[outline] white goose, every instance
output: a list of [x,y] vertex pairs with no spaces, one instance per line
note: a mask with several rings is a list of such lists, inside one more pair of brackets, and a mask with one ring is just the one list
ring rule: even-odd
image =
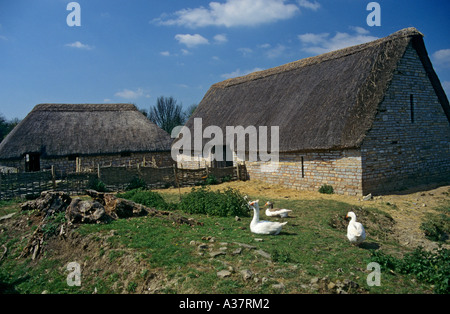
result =
[[347,228],[347,237],[351,243],[358,245],[362,243],[365,240],[366,236],[365,230],[362,224],[361,223],[356,221],[356,214],[353,212],[348,212],[346,216],[346,219],[351,218],[351,219]]
[[248,203],[250,207],[253,208],[254,214],[253,218],[250,224],[250,229],[252,233],[259,234],[276,235],[280,233],[283,226],[287,224],[287,222],[281,223],[278,222],[262,221],[259,220],[260,213],[259,204],[258,205],[259,200]]
[[269,201],[267,202],[266,202],[265,206],[267,206],[267,208],[265,212],[266,216],[273,217],[277,217],[286,218],[292,210],[286,209],[273,208],[273,203]]

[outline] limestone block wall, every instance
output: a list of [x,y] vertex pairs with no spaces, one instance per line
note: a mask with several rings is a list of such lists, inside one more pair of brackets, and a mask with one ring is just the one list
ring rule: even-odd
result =
[[364,192],[381,192],[397,190],[426,183],[437,182],[450,179],[450,125],[429,79],[415,50],[410,45],[398,66],[384,100],[380,105],[372,127],[364,140],[361,148],[363,188]]
[[356,149],[352,150],[311,152],[300,153],[281,153],[279,159],[278,168],[271,172],[266,172],[261,166],[265,164],[258,162],[246,162],[245,164],[249,178],[263,181],[272,184],[278,184],[287,187],[302,190],[318,191],[321,186],[325,184],[333,186],[335,193],[347,195],[362,195],[362,185],[361,181],[362,173],[360,151]]

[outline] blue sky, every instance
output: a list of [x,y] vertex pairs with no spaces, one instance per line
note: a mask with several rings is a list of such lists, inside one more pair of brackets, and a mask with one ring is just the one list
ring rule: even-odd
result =
[[186,107],[200,101],[211,85],[225,79],[280,65],[310,56],[383,37],[403,28],[414,26],[424,33],[427,49],[436,71],[449,96],[450,92],[450,0],[394,0],[376,1],[381,6],[381,26],[368,26],[366,19],[369,14],[367,10],[368,0],[217,0],[213,1],[185,0],[154,1],[150,0],[78,0],[81,10],[81,26],[68,26],[66,20],[71,11],[66,10],[69,0],[0,0],[0,113],[7,118],[24,118],[37,103],[133,103],[143,110],[153,106],[158,96],[172,96]]

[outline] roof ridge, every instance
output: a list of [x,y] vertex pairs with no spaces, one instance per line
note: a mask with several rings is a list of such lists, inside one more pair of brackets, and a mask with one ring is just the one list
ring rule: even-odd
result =
[[102,103],[96,104],[89,103],[79,104],[74,104],[52,103],[42,103],[44,104],[39,104],[34,107],[32,111],[122,111],[129,110],[134,111],[138,110],[134,104],[126,103],[122,103],[100,104]]
[[425,36],[414,27],[410,27],[398,31],[388,36],[369,42],[340,49],[315,56],[305,58],[282,65],[268,69],[251,73],[247,75],[229,79],[212,85],[215,88],[224,88],[259,79],[285,72],[291,71],[296,69],[321,63],[345,57],[375,46],[384,43],[406,37],[421,36]]

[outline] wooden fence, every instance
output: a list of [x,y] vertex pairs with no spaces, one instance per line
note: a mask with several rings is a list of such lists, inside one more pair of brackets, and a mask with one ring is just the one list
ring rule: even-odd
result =
[[224,168],[180,169],[174,167],[161,168],[139,167],[135,168],[125,167],[106,167],[98,168],[96,173],[71,173],[61,177],[57,177],[53,171],[49,171],[25,173],[20,173],[0,174],[0,200],[18,197],[32,197],[37,195],[46,190],[54,190],[63,191],[73,194],[81,194],[85,192],[96,179],[104,183],[109,191],[119,191],[127,189],[130,184],[133,180],[139,179],[145,182],[147,188],[151,189],[160,188],[194,186],[204,183],[209,176],[214,176],[217,182],[239,180],[245,180],[247,176],[244,165]]

